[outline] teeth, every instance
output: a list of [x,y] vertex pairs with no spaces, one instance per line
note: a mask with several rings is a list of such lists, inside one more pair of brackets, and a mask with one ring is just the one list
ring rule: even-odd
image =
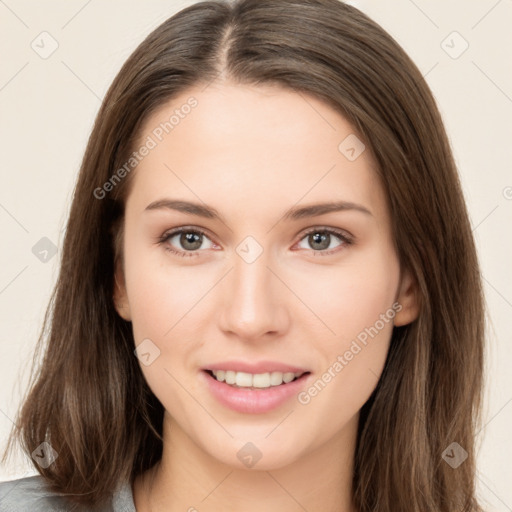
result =
[[276,372],[257,374],[252,374],[244,372],[218,370],[212,372],[216,379],[220,382],[225,382],[231,385],[235,385],[239,387],[244,387],[267,388],[280,385],[284,382],[287,383],[302,375],[304,373],[294,373],[290,372],[284,373],[280,372]]

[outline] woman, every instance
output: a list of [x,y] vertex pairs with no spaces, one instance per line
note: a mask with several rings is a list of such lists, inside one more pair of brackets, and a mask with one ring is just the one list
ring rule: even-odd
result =
[[479,418],[483,360],[483,303],[476,252],[455,166],[437,106],[420,72],[390,36],[358,10],[335,0],[239,0],[198,3],[180,12],[152,32],[126,62],[105,97],[85,153],[72,204],[51,311],[43,363],[24,402],[11,441],[18,439],[41,475],[2,484],[5,508],[14,504],[62,508],[104,506],[106,510],[212,510],[481,511],[475,497],[475,426]]

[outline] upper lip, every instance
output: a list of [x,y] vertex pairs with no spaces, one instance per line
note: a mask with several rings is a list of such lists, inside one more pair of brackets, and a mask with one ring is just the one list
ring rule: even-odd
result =
[[274,372],[289,373],[307,373],[309,370],[275,361],[260,361],[256,363],[250,363],[242,361],[231,361],[226,361],[212,364],[202,369],[205,370],[223,370],[256,374],[270,373]]

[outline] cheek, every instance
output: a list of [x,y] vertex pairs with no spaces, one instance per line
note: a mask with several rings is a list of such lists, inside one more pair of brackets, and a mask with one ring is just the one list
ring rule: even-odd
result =
[[150,255],[137,254],[133,251],[131,260],[126,260],[127,284],[132,320],[133,333],[136,346],[148,338],[154,345],[150,344],[150,352],[158,355],[146,366],[141,358],[141,370],[148,385],[167,410],[179,415],[179,411],[188,411],[190,396],[185,392],[180,384],[190,379],[190,372],[194,370],[194,355],[202,336],[196,335],[196,324],[192,323],[194,308],[208,289],[207,282],[199,280],[193,271],[164,264]]
[[310,387],[304,390],[297,398],[308,417],[329,418],[329,423],[322,432],[325,439],[334,434],[358,412],[373,392],[379,380],[386,361],[393,329],[395,281],[389,277],[394,272],[392,267],[388,274],[375,270],[359,274],[353,270],[350,279],[344,279],[341,288],[346,294],[337,292],[339,298],[334,306],[331,304],[325,318],[326,323],[336,332],[336,336],[324,337],[319,349],[323,363]]
[[[352,266],[350,271],[338,276],[338,285],[343,291],[336,306],[337,315],[332,311],[332,320],[335,331],[340,335],[325,348],[328,362],[320,378],[304,397],[302,404],[311,400],[311,413],[314,409],[320,416],[331,410],[333,424],[341,424],[359,410],[368,399],[375,388],[382,372],[388,352],[393,329],[393,321],[396,311],[395,296],[399,278],[399,262],[390,248],[387,252],[381,250],[369,255],[366,261],[360,260],[360,264]],[[333,407],[334,403],[340,407]]]
[[350,329],[343,329],[344,336],[355,337],[361,332],[377,323],[381,325],[379,320],[392,306],[395,296],[398,277],[398,272],[395,272],[392,266],[389,267],[382,265],[380,269],[377,263],[375,266],[357,270],[352,274],[347,295],[347,300],[343,302],[345,306],[344,317],[349,320]]
[[373,326],[392,306],[394,302],[399,278],[399,264],[392,252],[386,252],[381,249],[354,254],[338,265],[315,269],[314,271],[305,272],[299,277],[295,275],[296,283],[294,288],[300,297],[304,297],[307,304],[321,322],[321,330],[326,332],[326,325],[332,333],[324,338],[331,341],[338,348],[355,337],[366,328]]
[[149,251],[133,250],[126,259],[126,281],[133,327],[136,341],[141,338],[154,336],[155,338],[164,340],[178,330],[181,324],[187,324],[186,313],[197,304],[208,289],[208,279],[202,281],[192,267],[186,268],[180,267],[167,261],[168,256],[163,248],[153,248]]
[[396,313],[393,307],[399,278],[399,263],[391,249],[384,250],[382,244],[379,249],[359,254],[347,264],[329,268],[329,279],[309,279],[302,284],[308,283],[308,303],[335,334],[322,336],[322,342],[317,345],[324,366],[317,369],[319,378],[314,385],[299,402],[305,405],[309,400],[325,413],[335,403],[343,406],[332,415],[340,422],[356,413],[367,400],[377,383],[385,363],[393,328],[393,319]]

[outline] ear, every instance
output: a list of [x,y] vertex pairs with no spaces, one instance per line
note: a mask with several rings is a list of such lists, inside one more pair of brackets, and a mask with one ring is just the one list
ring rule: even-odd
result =
[[401,309],[397,310],[394,320],[394,326],[401,326],[406,325],[414,321],[418,317],[419,311],[419,292],[417,283],[409,271],[405,271],[402,276],[397,295],[396,301],[401,307]]
[[131,321],[131,314],[127,295],[125,282],[124,273],[121,262],[118,259],[115,264],[114,281],[114,289],[113,300],[115,308],[118,313],[123,319],[127,321]]

